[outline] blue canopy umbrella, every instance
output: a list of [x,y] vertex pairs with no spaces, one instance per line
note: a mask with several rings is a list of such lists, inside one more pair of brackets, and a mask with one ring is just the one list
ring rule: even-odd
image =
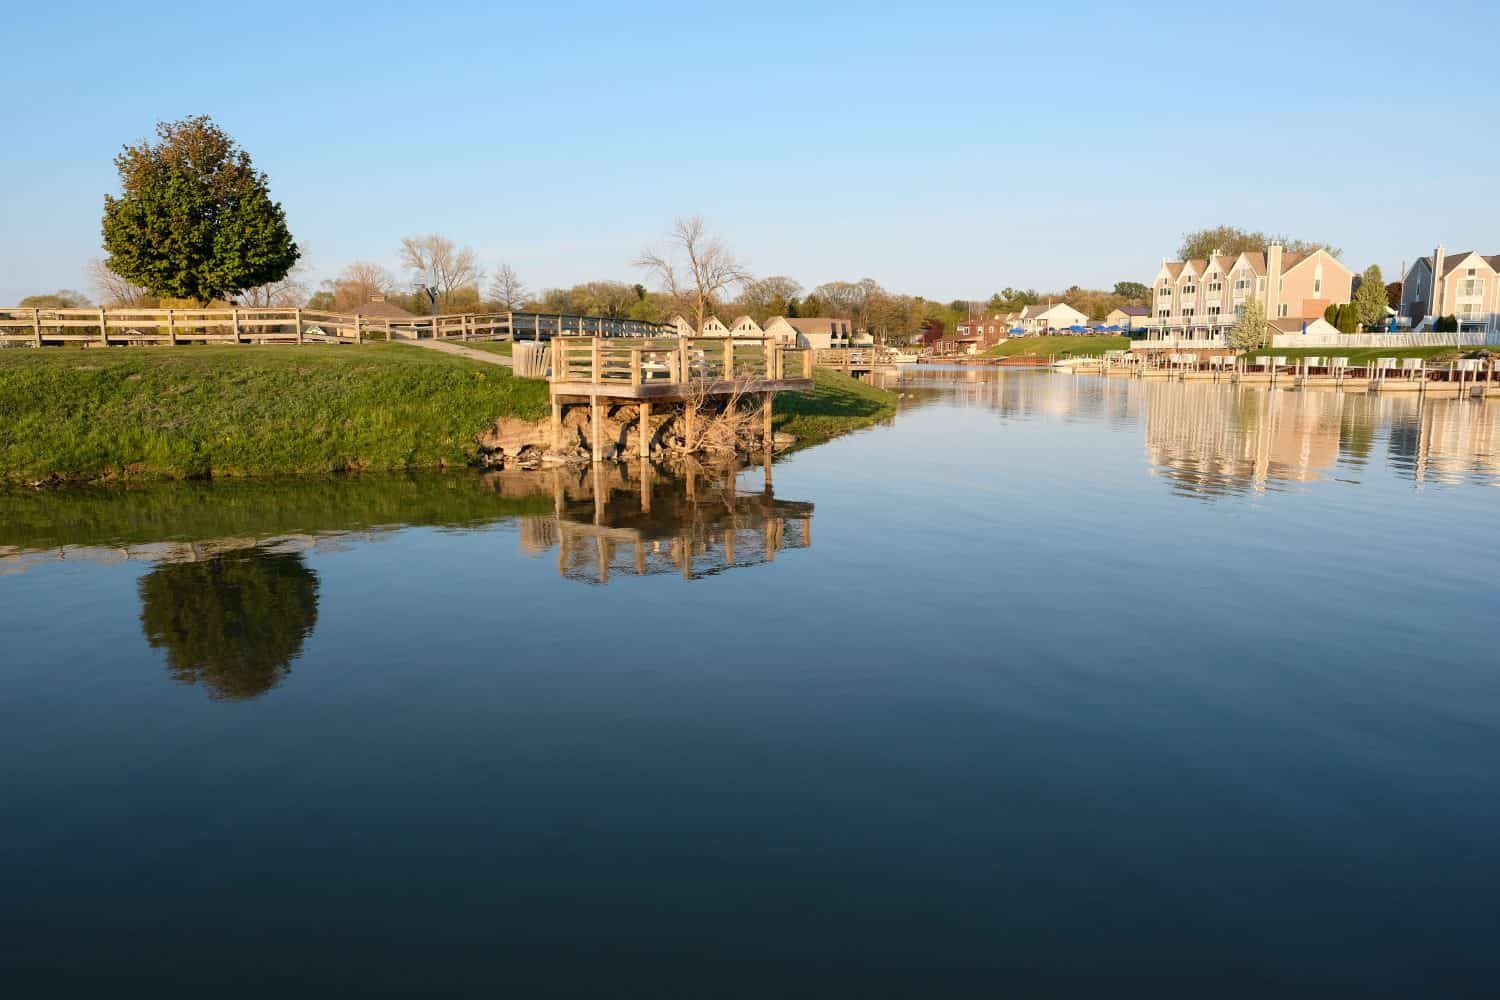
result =
[[1014,334],[1020,335],[1025,333],[1024,328],[1017,327],[1009,329],[1009,333]]
[[1084,333],[1089,331],[1086,327],[1079,325],[1074,325],[1069,328],[1070,332],[1077,333]]

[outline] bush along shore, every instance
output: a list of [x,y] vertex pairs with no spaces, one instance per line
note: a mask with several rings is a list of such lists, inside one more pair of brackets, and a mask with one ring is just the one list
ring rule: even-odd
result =
[[[131,348],[100,350],[3,350],[0,359],[0,483],[38,485],[96,481],[325,474],[506,464],[520,450],[500,448],[503,429],[527,428],[533,442],[548,428],[549,398],[546,382],[516,378],[503,368],[395,343],[358,346]],[[810,444],[891,417],[897,396],[832,372],[819,371],[813,392],[779,395],[774,404],[775,426],[782,443]]]

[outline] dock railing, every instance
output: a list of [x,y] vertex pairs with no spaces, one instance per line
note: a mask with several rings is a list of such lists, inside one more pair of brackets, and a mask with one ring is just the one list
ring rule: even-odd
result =
[[769,381],[812,378],[813,356],[808,349],[788,347],[770,338],[738,337],[638,338],[562,337],[553,340],[552,381],[627,386],[674,385],[698,382]]

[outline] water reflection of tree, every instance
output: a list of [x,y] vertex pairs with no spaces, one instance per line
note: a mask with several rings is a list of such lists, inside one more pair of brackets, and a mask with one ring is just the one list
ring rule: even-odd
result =
[[168,671],[179,682],[203,685],[214,700],[237,700],[259,697],[285,678],[317,621],[318,579],[297,554],[246,550],[195,563],[160,564],[139,581],[142,628],[151,647],[165,650]]

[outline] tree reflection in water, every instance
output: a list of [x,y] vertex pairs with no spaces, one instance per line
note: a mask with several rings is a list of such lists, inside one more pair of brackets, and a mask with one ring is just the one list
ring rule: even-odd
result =
[[139,581],[142,629],[151,647],[165,651],[168,671],[177,682],[202,685],[213,700],[243,700],[261,696],[279,683],[289,672],[316,623],[319,580],[298,554],[248,549],[197,562],[160,564]]

